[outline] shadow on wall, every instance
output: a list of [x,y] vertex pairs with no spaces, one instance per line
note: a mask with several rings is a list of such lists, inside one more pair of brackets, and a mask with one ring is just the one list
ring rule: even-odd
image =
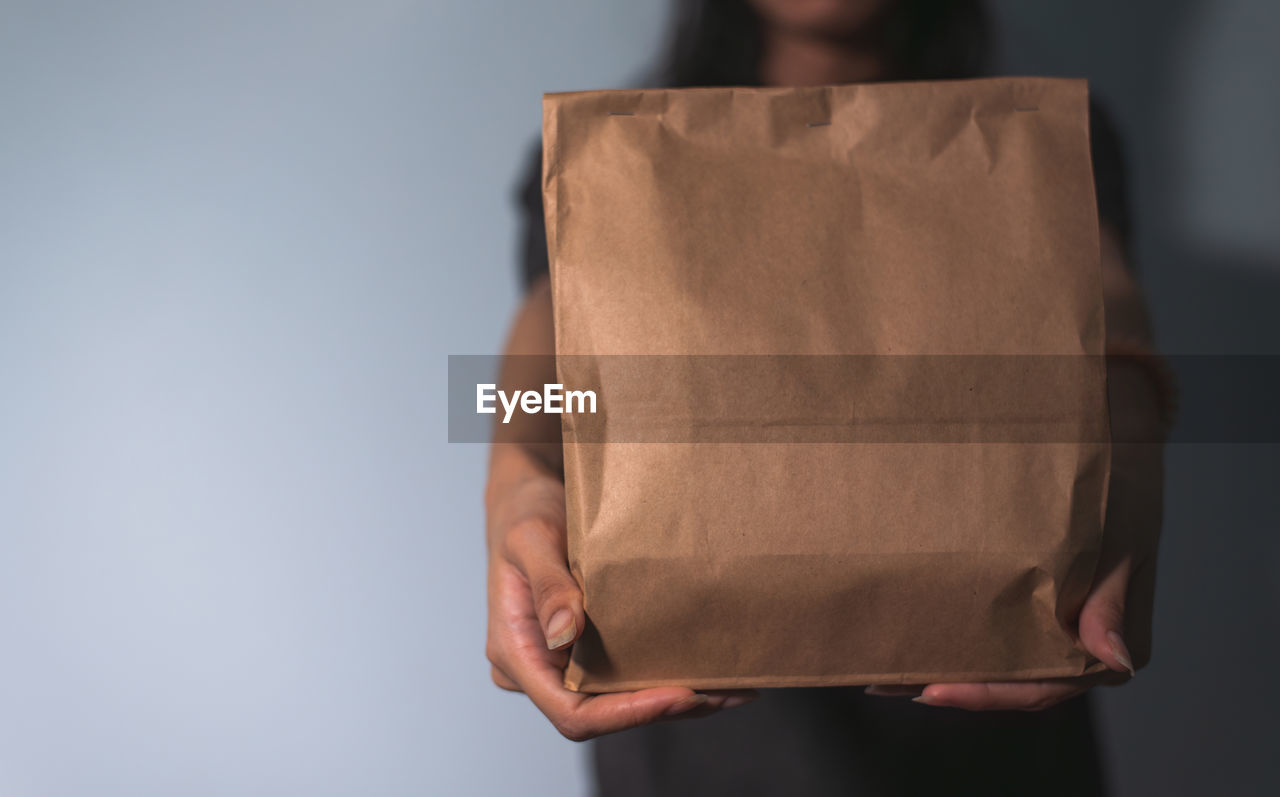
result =
[[[1280,354],[1280,218],[1273,219],[1280,175],[1265,172],[1276,164],[1274,150],[1232,144],[1260,140],[1253,130],[1276,130],[1280,104],[1265,98],[1280,58],[1250,27],[1275,28],[1279,10],[1264,0],[1141,0],[1120,4],[1097,0],[1057,0],[1033,4],[996,0],[991,4],[1000,30],[1006,72],[1086,76],[1125,136],[1136,230],[1136,258],[1163,351],[1180,354]],[[1130,685],[1099,695],[1101,729],[1116,794],[1280,793],[1280,778],[1270,762],[1280,691],[1272,674],[1280,667],[1280,644],[1270,629],[1280,628],[1280,492],[1280,445],[1179,444],[1167,452],[1166,521],[1160,561],[1153,664]],[[1237,385],[1186,385],[1201,401],[1183,408],[1182,423],[1200,425],[1204,416],[1229,416],[1243,406],[1264,407],[1280,403],[1256,400],[1261,392],[1277,396],[1274,365]],[[1218,90],[1240,92],[1241,86],[1260,95],[1256,102],[1235,95],[1226,114]],[[1236,203],[1225,214],[1218,197]],[[1207,35],[1227,39],[1209,45]]]

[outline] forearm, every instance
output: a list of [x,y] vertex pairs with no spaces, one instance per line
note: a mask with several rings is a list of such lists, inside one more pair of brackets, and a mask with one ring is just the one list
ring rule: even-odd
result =
[[[507,424],[495,419],[493,444],[490,451],[489,476],[486,491],[486,506],[492,512],[505,495],[532,480],[552,478],[563,480],[563,460],[558,417],[550,414],[515,413]],[[499,379],[499,388],[505,390],[520,389],[555,382],[554,351],[554,334],[549,283],[544,278],[533,286],[519,309],[507,339]]]
[[1147,310],[1141,291],[1113,236],[1103,235],[1104,298],[1107,324],[1108,352],[1107,377],[1112,433],[1111,475],[1105,532],[1110,541],[1105,547],[1110,560],[1100,563],[1103,570],[1126,560],[1132,571],[1125,614],[1127,630],[1124,634],[1137,667],[1143,666],[1149,657],[1155,559],[1162,522],[1163,494],[1163,442],[1169,421],[1173,384],[1165,381],[1156,354]]
[[1149,316],[1141,289],[1125,259],[1122,248],[1114,234],[1104,226],[1102,233],[1102,268],[1108,362],[1108,387],[1113,440],[1127,442],[1157,442],[1161,440],[1166,419],[1167,386],[1163,384],[1153,361],[1145,360],[1146,355],[1156,355]]

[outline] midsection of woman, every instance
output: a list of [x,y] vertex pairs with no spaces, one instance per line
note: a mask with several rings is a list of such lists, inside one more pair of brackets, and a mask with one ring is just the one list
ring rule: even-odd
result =
[[[923,702],[869,695],[859,688],[770,690],[756,699],[747,692],[697,694],[676,687],[592,698],[564,691],[558,680],[569,647],[585,625],[580,596],[565,563],[559,446],[521,446],[500,438],[494,449],[487,495],[490,556],[490,656],[497,685],[527,693],[563,734],[576,739],[598,737],[593,752],[599,791],[604,797],[683,794],[713,795],[990,793],[1096,794],[1104,792],[1087,700],[1076,685],[1044,682],[927,686]],[[676,4],[677,28],[656,85],[815,85],[890,79],[941,79],[979,76],[983,70],[988,41],[981,5],[975,0],[707,0]],[[1126,259],[1129,223],[1120,144],[1105,116],[1095,105],[1091,115],[1091,139],[1103,240],[1104,287],[1109,335],[1149,342],[1145,306]],[[508,340],[508,354],[550,354],[554,349],[539,160],[536,152],[525,171],[519,194],[524,226],[520,266],[527,297]],[[1089,598],[1099,617],[1122,615],[1129,572],[1148,572],[1121,552]],[[1092,652],[1117,672],[1132,671],[1129,651],[1111,626],[1082,615],[1081,629]],[[1160,472],[1143,461],[1132,481],[1152,487],[1140,493],[1158,504]],[[1134,399],[1140,415],[1157,404],[1144,394]],[[1044,709],[1035,711],[961,711],[946,707],[973,709]],[[1158,509],[1148,512],[1158,531]],[[522,375],[521,381],[536,382],[539,375]],[[546,428],[531,436],[546,440]]]

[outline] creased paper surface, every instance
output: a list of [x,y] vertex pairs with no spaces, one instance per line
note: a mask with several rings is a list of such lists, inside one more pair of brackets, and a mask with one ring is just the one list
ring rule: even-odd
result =
[[[1089,152],[1086,84],[1074,80],[1009,78],[788,89],[732,88],[554,93],[544,98],[544,192],[560,381],[600,387],[602,415],[563,418],[570,564],[584,591],[588,627],[572,654],[566,686],[591,693],[672,684],[697,688],[926,682],[1075,676],[1099,669],[1066,629],[1089,588],[1099,549],[1110,458],[1103,368],[1082,367],[1048,412],[1037,413],[1037,390],[1001,389],[999,368],[981,388],[997,402],[1033,402],[1019,417],[1069,419],[1094,433],[1025,439],[981,434],[966,442],[920,434],[878,443],[836,428],[871,416],[926,430],[966,408],[963,380],[895,378],[902,355],[1102,356],[1104,340],[1098,224]],[[873,373],[848,385],[850,405],[876,410],[832,412],[830,378],[808,375],[727,387],[767,393],[771,383],[791,385],[784,418],[771,418],[768,398],[743,405],[705,400],[664,415],[620,355],[707,356],[856,355]],[[750,407],[731,423],[804,428],[803,436],[705,442],[699,431],[727,421],[715,414],[721,406]],[[705,368],[667,369],[653,394],[708,396]],[[825,384],[809,404],[793,388],[807,379]],[[662,424],[662,436],[635,434],[646,417]]]

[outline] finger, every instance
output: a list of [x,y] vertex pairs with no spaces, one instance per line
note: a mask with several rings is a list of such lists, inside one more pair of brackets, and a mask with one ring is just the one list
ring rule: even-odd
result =
[[701,718],[753,702],[759,695],[753,690],[718,691],[699,693],[681,688],[664,687],[633,692],[586,696],[563,718],[555,725],[570,739],[581,740],[661,721],[675,721]]
[[921,695],[913,700],[927,705],[950,707],[974,711],[1009,710],[1038,711],[1052,706],[1086,691],[1087,685],[1068,679],[1014,682],[931,684],[925,687]]
[[522,689],[563,735],[572,740],[579,741],[652,723],[659,720],[692,718],[743,705],[758,697],[754,690],[729,690],[699,694],[684,687],[662,687],[631,692],[590,695],[569,691],[562,686],[563,668],[549,662],[556,653],[543,650],[540,664],[529,663],[520,672]]
[[923,687],[922,685],[912,685],[880,684],[867,686],[864,691],[868,695],[882,697],[913,697],[921,694]]
[[523,691],[516,682],[504,673],[496,666],[491,666],[491,678],[496,686],[507,691],[518,692]]
[[576,581],[568,570],[564,531],[544,522],[528,520],[511,529],[507,536],[506,552],[509,559],[519,570],[527,581],[533,598],[535,612],[548,649],[555,650],[567,647],[577,639],[585,625],[585,616],[582,606],[582,596]]
[[707,698],[705,702],[685,712],[660,718],[680,720],[705,716],[729,709],[744,705],[758,699],[760,692],[750,689],[739,690],[710,690],[699,692]]
[[648,724],[660,719],[674,717],[694,710],[706,704],[708,697],[683,687],[663,687],[632,692],[590,695],[571,692],[563,688],[557,671],[552,682],[540,677],[525,684],[525,691],[541,711],[549,718],[560,733],[571,740],[579,741]]
[[[486,657],[490,662],[493,679],[498,686],[523,691],[520,683],[525,677],[526,670],[551,668],[563,671],[568,659],[568,650],[551,651],[547,649],[545,639],[534,610],[533,602],[527,581],[514,565],[503,559],[491,564],[489,577],[490,595],[490,627],[485,649]],[[504,682],[501,676],[511,683]]]
[[1113,671],[1126,672],[1131,676],[1135,674],[1131,656],[1123,638],[1125,611],[1125,602],[1131,570],[1131,560],[1125,559],[1101,572],[1081,610],[1079,621],[1079,633],[1081,642],[1089,652],[1103,662]]

